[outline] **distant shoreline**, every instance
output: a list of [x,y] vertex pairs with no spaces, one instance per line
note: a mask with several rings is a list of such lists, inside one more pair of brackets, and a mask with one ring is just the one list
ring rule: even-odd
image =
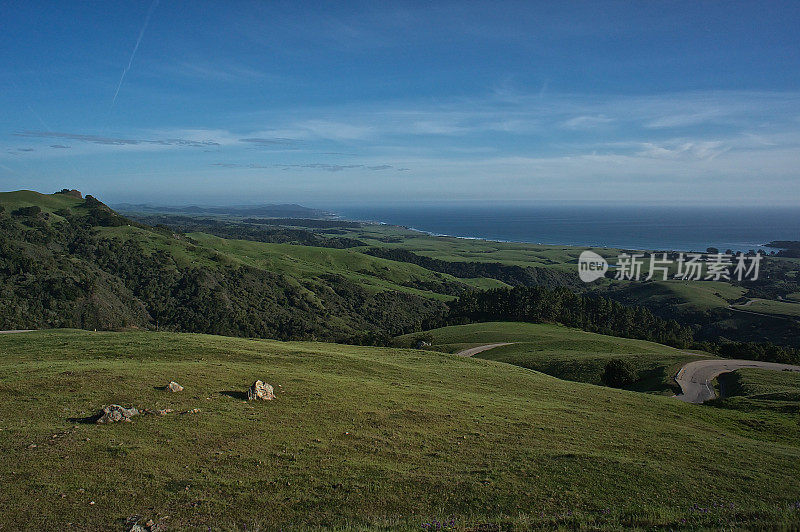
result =
[[[452,232],[432,229],[424,229],[420,223],[403,223],[397,220],[398,216],[383,218],[375,216],[366,216],[347,211],[338,213],[338,218],[365,223],[398,227],[434,237],[452,238],[467,240],[479,240],[504,244],[527,244],[539,246],[641,251],[686,252],[705,252],[710,246],[724,252],[729,249],[735,252],[760,251],[767,253],[780,251],[781,249],[765,245],[778,240],[771,237],[760,239],[759,243],[751,242],[722,242],[724,237],[710,238],[705,242],[680,243],[676,241],[670,245],[659,241],[665,238],[655,229],[650,230],[658,236],[651,241],[630,242],[626,245],[615,243],[607,239],[582,242],[577,242],[575,238],[559,240],[536,240],[522,236],[515,238],[504,238],[492,235],[482,235],[476,232],[469,234],[456,234]],[[487,232],[498,231],[496,220],[491,220],[487,227]],[[423,209],[408,210],[409,217],[420,214],[425,214]],[[587,224],[577,221],[572,227],[582,230]],[[474,226],[477,222],[465,218],[465,224]],[[457,225],[458,221],[446,220],[449,225]],[[625,236],[614,237],[618,242],[625,240]],[[569,221],[564,220],[561,226],[570,226]],[[525,226],[511,221],[508,225]],[[613,226],[616,221],[607,219],[608,223]],[[745,237],[736,240],[750,240]],[[613,234],[609,230],[608,235]],[[435,221],[441,223],[440,219]]]

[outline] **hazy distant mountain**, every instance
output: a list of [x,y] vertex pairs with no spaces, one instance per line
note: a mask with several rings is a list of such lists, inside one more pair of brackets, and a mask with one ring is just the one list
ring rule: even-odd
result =
[[172,213],[194,215],[206,215],[253,216],[280,218],[311,218],[316,219],[333,217],[331,212],[309,208],[295,204],[234,205],[230,206],[162,206],[146,204],[137,204],[122,203],[114,205],[116,211],[131,213]]

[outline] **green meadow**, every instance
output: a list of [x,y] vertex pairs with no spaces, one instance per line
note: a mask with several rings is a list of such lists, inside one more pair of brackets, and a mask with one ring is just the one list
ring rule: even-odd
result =
[[[0,336],[0,447],[3,453],[0,528],[116,530],[147,518],[171,528],[258,529],[336,527],[347,529],[412,529],[450,522],[454,530],[556,527],[594,528],[787,527],[800,525],[800,449],[796,425],[791,433],[764,422],[765,413],[698,407],[664,397],[565,381],[517,366],[426,351],[242,339],[190,334],[143,332],[91,332],[60,330]],[[150,410],[172,408],[173,414],[137,416],[131,423],[96,425],[83,420],[110,402]],[[277,399],[270,402],[246,402],[243,391],[257,378],[275,385]],[[172,379],[186,388],[175,394],[161,389]]]
[[734,308],[747,311],[778,316],[783,316],[795,318],[800,317],[800,303],[792,301],[778,301],[759,299],[753,299],[749,304],[743,305],[735,305]]
[[552,324],[537,324],[506,322],[487,322],[441,328],[419,334],[406,335],[397,339],[401,344],[414,345],[417,339],[426,338],[432,340],[430,349],[453,353],[472,347],[486,344],[507,342],[511,344],[478,353],[475,357],[514,365],[538,371],[563,379],[600,385],[605,365],[612,359],[625,359],[639,374],[640,380],[630,387],[635,390],[669,394],[675,394],[679,389],[672,378],[681,365],[706,355],[684,351],[652,342],[608,336]]
[[[718,380],[718,388],[723,398],[714,402],[715,406],[748,410],[755,410],[762,409],[785,413],[800,414],[800,372],[772,371],[756,369],[743,369],[735,372],[721,375]],[[792,423],[792,418],[776,417],[776,419],[788,424]]]

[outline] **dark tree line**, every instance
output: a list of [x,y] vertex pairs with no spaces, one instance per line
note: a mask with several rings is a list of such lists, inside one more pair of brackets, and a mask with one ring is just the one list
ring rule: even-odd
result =
[[577,294],[565,288],[548,289],[540,287],[517,287],[510,289],[497,289],[465,294],[450,305],[449,322],[488,321],[518,321],[534,323],[558,323],[596,333],[652,341],[681,348],[690,346],[693,342],[692,330],[672,320],[659,319],[644,307],[629,307],[605,298]]
[[404,249],[373,247],[364,251],[364,253],[381,258],[415,264],[430,270],[451,275],[460,278],[477,278],[481,277],[497,279],[511,286],[541,286],[550,287],[565,286],[575,288],[582,287],[581,283],[576,275],[548,268],[524,267],[499,263],[448,261],[420,255]]
[[325,237],[308,230],[284,227],[264,227],[262,223],[254,224],[242,222],[231,222],[214,219],[167,215],[137,216],[139,221],[150,225],[167,228],[171,231],[179,233],[204,232],[223,238],[255,241],[260,242],[302,245],[340,249],[365,246],[364,242],[356,239],[343,237]]

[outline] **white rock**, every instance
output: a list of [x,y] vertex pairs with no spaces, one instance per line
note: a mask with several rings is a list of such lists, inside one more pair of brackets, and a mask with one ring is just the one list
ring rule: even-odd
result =
[[256,380],[247,391],[248,400],[271,400],[275,398],[274,391],[272,386],[259,380]]

